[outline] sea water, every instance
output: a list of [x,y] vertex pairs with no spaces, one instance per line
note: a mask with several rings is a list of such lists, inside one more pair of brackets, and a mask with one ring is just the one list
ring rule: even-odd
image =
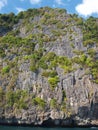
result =
[[36,127],[22,127],[14,126],[16,127],[10,126],[0,126],[0,130],[98,130],[98,128],[94,127],[90,128],[50,128]]

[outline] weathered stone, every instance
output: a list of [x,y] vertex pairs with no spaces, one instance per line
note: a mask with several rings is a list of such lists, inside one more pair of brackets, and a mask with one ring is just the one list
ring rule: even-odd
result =
[[[27,107],[22,109],[13,107],[7,107],[5,100],[4,103],[0,102],[0,123],[11,123],[40,125],[44,124],[44,125],[49,123],[58,126],[58,125],[65,126],[74,124],[79,125],[90,125],[88,124],[98,125],[98,84],[92,83],[93,77],[90,73],[85,73],[89,70],[85,67],[80,67],[77,63],[73,64],[73,71],[65,73],[63,68],[58,65],[52,69],[58,73],[59,81],[56,86],[52,90],[48,81],[48,77],[41,76],[44,71],[46,71],[39,67],[36,71],[32,72],[30,69],[30,65],[35,66],[35,64],[31,62],[33,57],[28,57],[33,55],[32,53],[27,55],[26,52],[22,53],[22,47],[17,48],[13,46],[8,51],[7,48],[4,50],[6,55],[4,58],[0,58],[0,69],[10,64],[10,60],[11,61],[16,64],[16,70],[11,69],[8,73],[2,76],[0,73],[0,88],[1,86],[6,93],[10,89],[14,91],[19,90],[27,90],[28,94],[27,98],[25,99]],[[63,16],[56,16],[56,19],[60,20],[63,24],[65,20],[66,28],[58,29],[55,24],[47,26],[48,25],[41,25],[41,31],[36,27],[38,21],[42,20],[43,17],[39,16],[35,16],[34,18],[30,17],[29,21],[31,25],[35,24],[35,25],[30,32],[26,30],[27,28],[22,26],[22,20],[16,25],[13,26],[13,31],[19,29],[20,33],[15,36],[23,38],[32,34],[43,34],[48,37],[49,36],[54,41],[42,41],[42,45],[40,45],[38,40],[32,39],[32,42],[37,44],[33,47],[35,52],[41,49],[43,49],[43,56],[46,56],[50,52],[54,52],[58,56],[64,56],[69,58],[73,58],[77,55],[73,52],[76,50],[84,52],[87,56],[87,49],[92,48],[98,51],[98,46],[95,45],[97,44],[89,45],[86,47],[83,46],[83,34],[81,29],[75,21],[70,22],[66,22],[71,16],[68,14],[64,13]],[[32,99],[38,97],[45,101],[45,107],[43,104],[33,103]],[[60,36],[56,37],[52,33],[53,29],[59,32],[62,30],[66,32]],[[3,26],[0,30],[0,36],[5,35],[8,30]],[[54,106],[51,107],[51,100],[53,100]],[[98,56],[97,52],[95,56],[98,60]],[[9,54],[11,50],[13,54]],[[4,104],[5,103],[5,107],[2,107]],[[13,71],[17,71],[14,74]],[[54,13],[58,12],[56,10]],[[38,68],[39,60],[37,66]],[[17,60],[17,56],[19,56],[18,58]],[[49,71],[49,67],[47,70]],[[42,48],[39,47],[43,46]],[[10,65],[14,66],[13,64]],[[23,48],[26,49],[26,47]],[[21,100],[21,95],[20,98]]]

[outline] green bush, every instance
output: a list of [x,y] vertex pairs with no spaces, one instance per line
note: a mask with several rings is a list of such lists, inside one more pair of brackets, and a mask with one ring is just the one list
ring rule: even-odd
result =
[[27,109],[27,105],[25,101],[26,98],[27,100],[28,94],[26,90],[20,90],[12,91],[14,90],[9,90],[6,94],[6,105],[9,107],[14,107],[15,110],[15,108],[20,109]]
[[46,71],[46,70],[42,72],[42,76],[46,77],[47,79],[49,76],[49,71]]
[[56,77],[58,75],[56,71],[55,70],[51,70],[49,73],[49,77]]
[[57,37],[62,35],[62,32],[57,30],[53,30],[51,31],[55,37],[56,35]]
[[0,57],[3,58],[6,56],[4,50],[0,48]]
[[19,104],[18,105],[19,109],[27,109],[28,107],[27,106],[27,102],[26,104],[23,98],[19,100]]
[[36,72],[37,70],[37,69],[36,65],[31,65],[30,68],[31,71]]
[[69,73],[73,71],[74,69],[73,70],[72,66],[61,65],[63,66],[60,67],[64,69],[64,73]]
[[57,106],[57,100],[55,99],[51,99],[50,102],[50,107],[52,108],[56,108]]
[[59,65],[63,65],[68,66],[72,65],[72,64],[71,60],[64,56],[60,56],[59,55],[58,60]]
[[50,70],[52,71],[43,71],[42,76],[47,77],[56,77],[58,75],[56,71],[54,70]]
[[44,59],[41,59],[38,64],[40,68],[41,67],[43,69],[48,69],[48,65],[45,63]]
[[96,55],[96,51],[93,49],[88,49],[88,54],[92,57],[94,57]]
[[46,102],[42,99],[39,97],[35,97],[37,98],[33,98],[32,101],[33,105],[37,105],[42,108],[44,108],[46,104]]
[[74,48],[75,48],[74,43],[71,43],[71,47]]
[[7,104],[9,107],[13,107],[14,103],[14,92],[12,91],[8,91],[6,94],[6,100]]
[[83,53],[80,57],[80,63],[83,65],[85,65],[87,58],[88,57],[84,54]]
[[49,69],[53,69],[54,67],[54,69],[58,66],[56,58],[54,58],[54,60],[50,62],[50,65],[48,67]]
[[9,66],[5,66],[4,68],[3,66],[2,73],[8,73],[10,71],[10,67]]
[[46,62],[48,62],[53,61],[56,56],[57,55],[53,52],[49,52],[45,57],[46,57]]
[[76,20],[77,24],[78,25],[84,26],[83,25],[83,19],[81,18],[79,18]]
[[86,40],[83,42],[84,46],[91,45],[95,44],[94,43],[94,41],[90,39],[89,39],[87,40]]
[[49,82],[51,88],[54,89],[57,85],[59,81],[59,77],[55,76],[56,77],[52,77],[48,78],[48,82]]

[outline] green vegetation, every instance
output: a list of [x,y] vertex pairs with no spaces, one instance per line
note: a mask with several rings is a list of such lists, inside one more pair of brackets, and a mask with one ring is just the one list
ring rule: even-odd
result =
[[5,96],[4,90],[0,87],[0,107],[4,104],[4,100]]
[[96,57],[94,57],[95,51],[91,49],[89,50],[88,51],[89,56],[88,58],[86,54],[80,54],[80,55],[75,57],[72,59],[74,63],[76,63],[80,65],[80,68],[84,68],[85,69],[89,68],[89,72],[87,72],[93,76],[93,77],[92,81],[96,83],[98,83],[98,60],[94,58]]
[[10,71],[10,67],[9,66],[5,66],[4,68],[3,66],[2,73],[8,73]]
[[28,107],[26,101],[28,98],[28,94],[26,90],[16,90],[18,91],[8,90],[5,94],[5,92],[0,86],[0,106],[3,105],[5,105],[5,107],[10,107],[14,109],[14,108],[17,109],[27,109]]
[[52,70],[48,71],[43,71],[42,76],[47,77],[54,77],[58,75],[56,71],[55,70]]
[[71,58],[70,60],[69,58],[63,56],[62,57],[58,57],[58,65],[62,68],[63,68],[65,73],[69,73],[69,72],[73,71],[72,64]]
[[97,49],[98,43],[98,19],[93,17],[92,16],[87,19],[88,20],[83,20],[82,18],[78,18],[78,16],[77,15],[73,15],[75,21],[77,21],[77,25],[82,29],[83,33],[83,44],[86,48],[87,46],[87,54],[86,54],[83,52],[76,50],[73,51],[77,56],[72,59],[73,62],[79,64],[80,66],[81,67],[85,69],[89,69],[89,72],[88,73],[92,75],[92,81],[96,83],[98,83],[98,59],[96,57],[97,52],[95,48],[93,47],[96,47]]
[[46,104],[44,100],[38,97],[34,98],[32,100],[33,105],[36,105],[42,108],[46,108],[45,107]]
[[96,44],[94,43],[98,43],[98,26],[97,19],[93,17],[88,18],[84,23],[83,34],[84,45],[86,46],[90,44],[91,45]]
[[56,108],[57,106],[57,100],[53,98],[53,99],[50,100],[50,107],[52,108]]
[[33,64],[30,66],[30,70],[34,72],[38,71],[37,70],[37,68],[35,64]]
[[31,36],[31,35],[25,38],[17,37],[16,37],[9,33],[10,34],[8,34],[0,39],[0,43],[2,44],[3,42],[3,47],[7,48],[9,48],[7,47],[12,48],[14,44],[15,47],[22,47],[20,46],[25,47],[32,47],[32,51],[34,49],[35,43],[32,43],[31,41],[33,36]]
[[5,30],[8,31],[6,30],[11,30],[13,25],[17,23],[18,23],[19,18],[18,20],[17,15],[16,17],[14,13],[9,13],[11,14],[0,14],[0,27]]
[[7,104],[6,105],[10,107],[14,107],[15,105],[15,108],[20,109],[27,109],[26,99],[28,95],[26,91],[27,90],[18,90],[15,92],[10,90],[10,92],[9,90],[6,94],[6,100]]
[[55,77],[48,78],[48,82],[49,82],[51,88],[54,89],[57,85],[59,81],[59,77],[55,76]]
[[85,40],[83,44],[85,45],[83,46],[92,45],[95,43],[93,40],[89,39],[87,40]]

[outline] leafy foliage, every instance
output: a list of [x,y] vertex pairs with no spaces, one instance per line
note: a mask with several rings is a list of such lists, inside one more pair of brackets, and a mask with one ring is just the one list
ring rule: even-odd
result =
[[48,81],[52,89],[54,89],[57,85],[58,81],[59,83],[59,79],[56,75],[55,77],[52,77],[48,79]]
[[27,104],[25,103],[25,99],[26,99],[28,95],[26,91],[27,90],[17,90],[16,92],[9,90],[6,94],[6,100],[7,104],[6,105],[10,107],[14,107],[14,106],[18,109],[27,109]]
[[33,105],[37,105],[42,108],[44,108],[46,103],[45,102],[44,100],[38,97],[32,99]]
[[2,73],[8,73],[10,71],[10,67],[9,66],[5,66],[4,68],[3,66]]
[[53,98],[53,99],[50,100],[50,107],[52,108],[56,108],[57,106],[57,100]]

